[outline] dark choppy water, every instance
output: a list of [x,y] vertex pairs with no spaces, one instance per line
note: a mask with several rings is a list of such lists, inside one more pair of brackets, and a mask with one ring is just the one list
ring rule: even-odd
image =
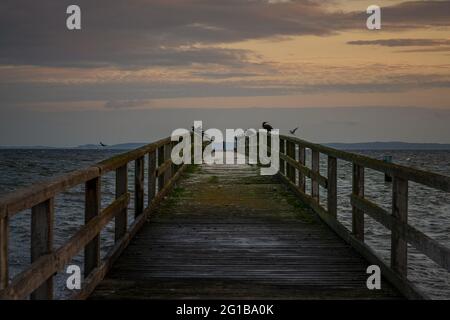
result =
[[[0,150],[0,196],[23,186],[63,173],[84,167],[117,154],[120,151],[102,150]],[[450,198],[448,194],[415,184],[411,182],[409,194],[409,223],[446,246],[450,246]],[[409,262],[408,277],[433,298],[450,299],[450,274],[410,246],[408,256]],[[84,187],[80,186],[55,197],[55,247],[59,247],[72,236],[84,222]],[[450,151],[363,151],[362,154],[380,159],[387,154],[392,155],[395,163],[432,171],[450,176]],[[29,250],[30,246],[30,209],[15,216],[11,221],[10,238],[10,257],[11,277],[26,268],[30,260]],[[351,164],[343,161],[338,162],[339,219],[347,228],[351,229],[351,209],[348,195],[351,193]],[[384,183],[384,175],[366,168],[366,197],[388,210],[391,210],[391,183]],[[390,232],[382,226],[366,216],[366,241],[389,263]],[[114,199],[114,172],[102,177],[102,207],[107,206]],[[113,244],[114,224],[110,223],[101,234],[102,254]],[[70,294],[65,287],[65,275],[63,270],[56,276],[57,297],[62,298]],[[326,176],[326,157],[321,157],[321,173]],[[72,263],[82,266],[83,258],[81,254],[74,258]],[[132,190],[133,170],[131,165],[129,172],[130,190]],[[322,201],[325,207],[326,191],[322,190]],[[131,200],[130,213],[132,210],[133,199]],[[130,222],[134,215],[130,214]]]

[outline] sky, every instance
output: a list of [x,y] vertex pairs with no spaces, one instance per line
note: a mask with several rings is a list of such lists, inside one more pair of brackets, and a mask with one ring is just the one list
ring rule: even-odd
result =
[[[132,141],[147,142],[168,134],[177,127],[191,128],[193,120],[203,120],[206,127],[229,128],[258,127],[263,120],[284,131],[300,125],[299,136],[317,142],[401,141],[450,143],[450,5],[450,1],[350,0],[132,0],[123,1],[103,0],[42,0],[38,1],[2,0],[0,4],[0,145],[38,145],[67,146],[104,141],[112,144]],[[66,7],[76,3],[81,9],[81,30],[69,31],[66,27]],[[381,6],[382,30],[366,29],[367,7],[374,4]]]

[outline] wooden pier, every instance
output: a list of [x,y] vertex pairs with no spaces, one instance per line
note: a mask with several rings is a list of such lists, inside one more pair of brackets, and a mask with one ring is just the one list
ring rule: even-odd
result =
[[[258,167],[253,165],[175,166],[169,158],[173,142],[168,138],[86,168],[14,193],[0,200],[0,297],[4,299],[53,299],[53,275],[62,271],[74,256],[84,251],[84,277],[82,289],[74,292],[73,299],[229,298],[302,299],[357,299],[426,298],[407,277],[407,245],[410,244],[450,272],[450,250],[408,224],[408,182],[412,181],[450,193],[450,178],[440,175],[376,160],[286,136],[280,136],[280,172],[275,176],[260,176]],[[80,184],[85,184],[85,224],[63,247],[53,248],[54,196]],[[31,227],[31,265],[11,280],[8,273],[9,219],[28,208],[32,208]],[[349,195],[353,207],[352,230],[348,230],[337,219],[337,158],[353,164],[353,193]],[[388,212],[364,197],[364,167],[392,176],[392,212]],[[370,216],[392,232],[390,266],[382,261],[364,241],[364,215]],[[106,209],[100,210],[101,177],[112,170],[116,175],[116,199]],[[115,221],[115,244],[105,258],[101,259],[99,233],[111,219]],[[366,267],[372,264],[380,266],[383,277],[382,290],[368,290],[366,286]],[[134,189],[128,190],[127,172],[129,162],[135,162]],[[322,177],[320,170],[320,157],[327,157],[327,175]],[[319,204],[320,188],[326,190],[326,207]],[[130,192],[134,193],[134,213],[128,212]],[[306,166],[306,149],[311,149],[311,167]],[[129,213],[135,216],[132,225],[127,224]],[[306,183],[311,183],[310,194],[306,193]],[[144,166],[148,167],[146,185]],[[144,203],[144,195],[148,195],[148,202]]]

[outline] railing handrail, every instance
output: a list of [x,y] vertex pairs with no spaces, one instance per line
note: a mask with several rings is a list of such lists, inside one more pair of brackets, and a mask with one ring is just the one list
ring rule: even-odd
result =
[[[103,278],[114,262],[143,224],[151,212],[170,190],[183,171],[184,165],[176,166],[169,159],[174,142],[168,137],[142,147],[110,158],[86,168],[67,173],[16,191],[0,199],[0,299],[22,299],[31,294],[31,299],[51,299],[53,295],[53,276],[78,253],[84,249],[84,286],[72,298],[86,298]],[[85,183],[85,208],[84,212],[85,224],[79,227],[75,234],[61,246],[53,249],[54,209],[54,196]],[[31,208],[31,263],[10,282],[8,270],[8,250],[10,218],[21,211]],[[115,170],[116,199],[101,211],[101,176]],[[113,218],[115,222],[115,244],[108,252],[104,259],[100,260],[100,232]],[[128,162],[135,162],[134,186],[135,218],[129,227],[127,210],[130,197],[128,185]],[[144,183],[144,158],[148,154],[148,183],[147,187],[148,201],[147,206],[144,205],[145,188]]]
[[420,184],[446,192],[450,192],[450,177],[445,175],[427,171],[392,163],[385,162],[380,160],[342,150],[339,150],[334,148],[300,139],[295,137],[280,135],[280,138],[284,140],[293,142],[303,146],[327,155],[350,162],[378,171],[385,173],[392,176],[398,176]]
[[28,186],[19,189],[0,197],[0,218],[11,217],[19,212],[30,208],[46,199],[50,198],[69,189],[114,170],[149,153],[170,142],[170,137],[168,137],[146,145],[142,147],[117,155],[87,167],[62,174],[51,178],[36,182]]
[[[407,244],[409,243],[443,268],[450,272],[450,248],[429,237],[423,232],[408,224],[408,182],[411,181],[446,192],[450,192],[450,177],[442,175],[391,163],[309,142],[295,137],[280,135],[280,170],[279,175],[286,184],[307,204],[340,236],[365,257],[368,261],[379,265],[384,275],[402,292],[408,297],[417,298],[426,298],[426,295],[407,279]],[[337,159],[350,162],[353,166],[352,181],[352,193],[349,198],[352,208],[352,231],[340,224],[337,213]],[[364,197],[364,168],[369,168],[383,173],[392,177],[392,214]],[[386,265],[364,241],[364,214],[369,216],[391,231],[391,266]],[[327,177],[322,176],[320,172],[320,153],[328,156]],[[327,190],[327,201],[326,210],[319,200],[320,195],[319,190],[320,185]],[[306,149],[311,149],[311,168],[306,166]],[[306,177],[311,179],[311,195],[307,194],[305,186]],[[298,151],[298,160],[295,158]]]

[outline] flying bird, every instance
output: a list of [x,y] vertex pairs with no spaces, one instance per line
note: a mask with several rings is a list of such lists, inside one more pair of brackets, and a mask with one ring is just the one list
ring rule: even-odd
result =
[[101,142],[100,141],[100,146],[105,147],[107,147],[107,145]]
[[300,127],[297,127],[291,130],[288,131],[293,135],[295,135],[295,133],[298,129]]
[[271,125],[266,122],[263,122],[262,125],[263,129],[265,129],[269,132],[271,132],[271,131],[273,128]]

